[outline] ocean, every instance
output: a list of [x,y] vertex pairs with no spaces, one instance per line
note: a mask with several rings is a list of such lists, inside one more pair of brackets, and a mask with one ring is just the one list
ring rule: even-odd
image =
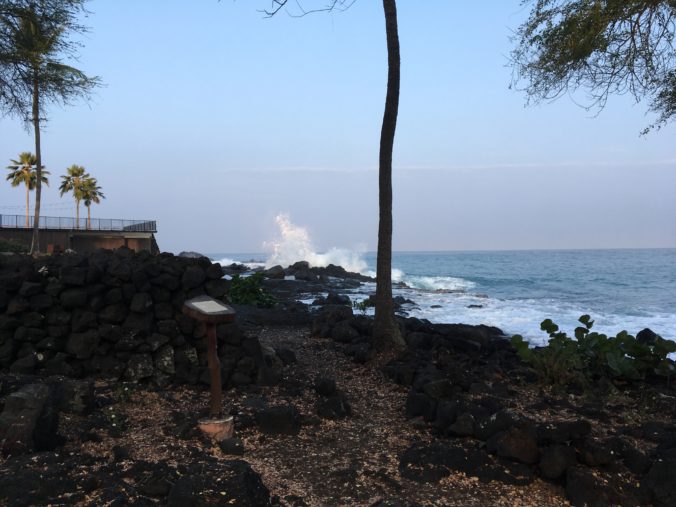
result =
[[[590,314],[595,322],[594,330],[614,335],[623,329],[634,335],[643,328],[649,328],[665,338],[676,340],[676,249],[632,249],[628,250],[564,250],[445,252],[397,252],[393,254],[393,282],[404,282],[409,288],[394,288],[394,295],[400,295],[416,303],[405,307],[409,315],[440,323],[484,324],[498,327],[508,334],[521,334],[533,344],[545,344],[548,338],[540,329],[540,321],[550,317],[563,330],[572,333],[581,314]],[[308,260],[315,265],[339,264],[349,270],[375,276],[375,252],[361,254],[344,250],[317,253],[307,248],[295,253],[305,258],[294,258],[294,249],[288,248],[282,252],[277,248],[270,254],[212,254],[209,258],[226,265],[234,261],[250,263],[252,267],[279,264],[286,266],[298,260]],[[375,292],[375,284],[366,284],[349,294],[353,300],[360,300]]]

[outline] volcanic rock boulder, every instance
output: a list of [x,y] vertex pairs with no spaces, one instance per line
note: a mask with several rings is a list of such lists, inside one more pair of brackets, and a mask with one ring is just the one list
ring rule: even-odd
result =
[[267,434],[278,434],[295,435],[299,433],[301,425],[301,416],[297,408],[292,405],[287,405],[283,406],[276,406],[260,410],[255,415],[256,421],[261,431]]
[[58,413],[56,405],[56,400],[48,386],[43,384],[29,384],[8,396],[0,417],[0,451],[6,454],[16,454],[41,450],[47,450],[56,447],[58,441],[57,437]]

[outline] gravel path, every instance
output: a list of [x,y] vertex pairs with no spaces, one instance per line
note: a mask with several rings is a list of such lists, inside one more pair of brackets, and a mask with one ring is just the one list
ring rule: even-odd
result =
[[[241,400],[236,404],[253,405],[266,400],[270,405],[291,403],[304,414],[306,423],[298,436],[264,436],[254,427],[240,432],[247,449],[245,458],[263,477],[265,483],[284,504],[322,506],[345,505],[445,505],[451,506],[522,505],[554,506],[567,505],[562,488],[536,479],[531,485],[523,487],[509,486],[498,482],[484,483],[460,473],[455,473],[436,484],[421,484],[402,477],[399,472],[399,455],[414,442],[428,442],[435,438],[427,427],[406,420],[404,412],[407,390],[392,383],[379,372],[352,362],[335,348],[330,340],[311,338],[308,328],[262,328],[259,333],[262,344],[275,348],[286,347],[295,351],[298,362],[286,368],[284,381],[277,387],[265,388],[251,400]],[[318,375],[334,378],[339,389],[346,394],[352,407],[353,416],[337,421],[321,419],[314,416],[318,396],[313,389],[314,379]]]

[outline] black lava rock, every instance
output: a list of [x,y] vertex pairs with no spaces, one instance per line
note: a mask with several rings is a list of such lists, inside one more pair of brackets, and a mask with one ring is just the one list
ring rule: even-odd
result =
[[327,419],[336,420],[346,418],[352,414],[352,410],[348,400],[344,395],[339,393],[327,398],[322,398],[317,401],[316,409],[319,416]]
[[297,408],[291,405],[279,406],[272,407],[258,411],[255,415],[256,421],[261,431],[267,434],[280,434],[295,435],[299,433],[301,426],[301,417]]
[[562,476],[568,468],[576,463],[576,453],[574,448],[563,445],[553,445],[543,450],[539,465],[541,474],[545,478],[553,480]]
[[332,396],[336,391],[336,383],[334,379],[320,376],[316,378],[314,386],[315,390],[319,395],[324,396]]

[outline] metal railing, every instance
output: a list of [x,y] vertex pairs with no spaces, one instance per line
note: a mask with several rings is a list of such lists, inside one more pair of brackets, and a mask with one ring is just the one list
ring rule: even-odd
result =
[[[93,218],[89,222],[86,217],[78,219],[70,217],[52,217],[40,216],[39,229],[98,231],[150,232],[157,232],[157,228],[156,221],[141,220],[103,219],[97,218]],[[33,228],[34,222],[34,216],[29,216],[28,225],[26,225],[26,215],[4,215],[0,214],[0,228],[19,229]]]

